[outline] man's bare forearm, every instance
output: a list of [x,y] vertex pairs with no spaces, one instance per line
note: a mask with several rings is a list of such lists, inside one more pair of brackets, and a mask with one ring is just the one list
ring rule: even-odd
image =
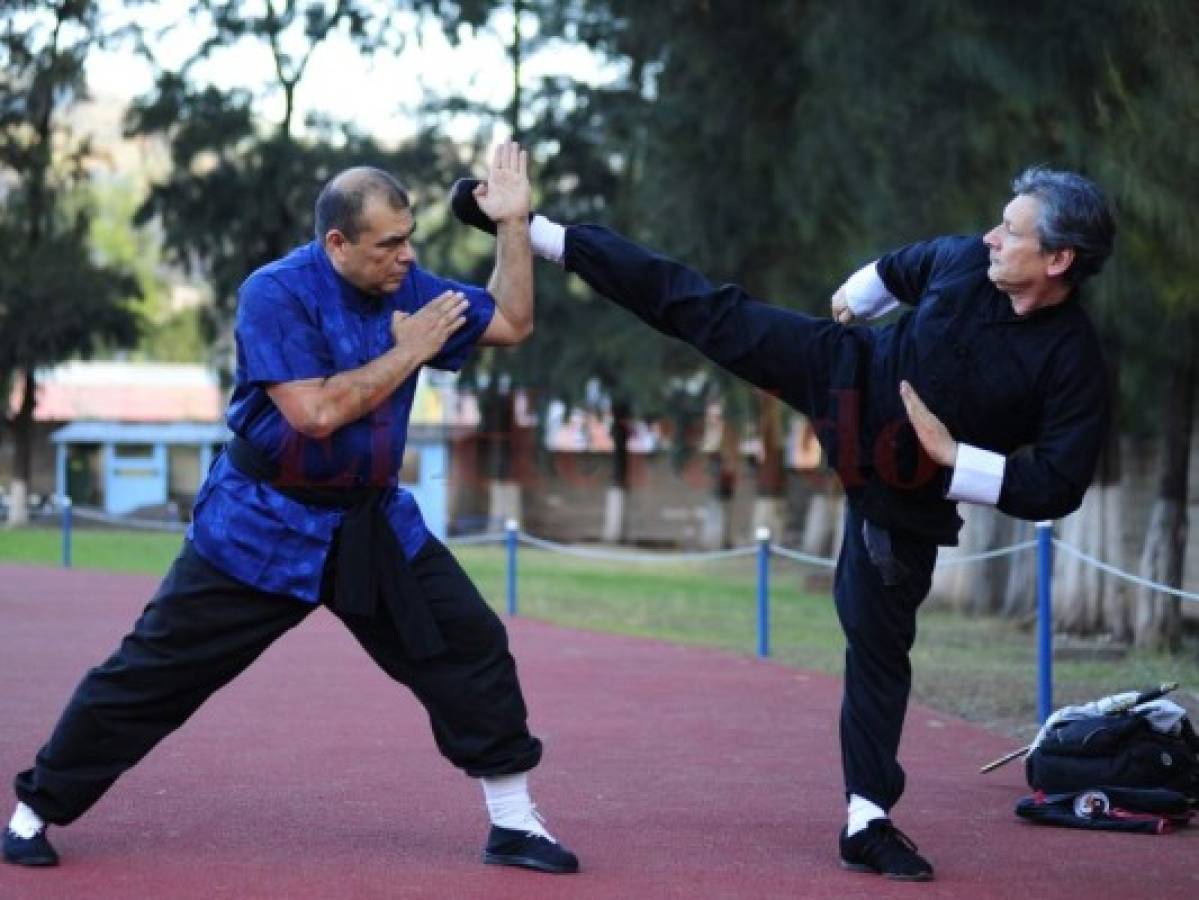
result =
[[424,362],[411,350],[396,346],[360,368],[339,373],[326,379],[303,394],[302,426],[297,429],[311,437],[324,438],[350,422],[363,418],[383,403]]
[[496,264],[488,284],[488,289],[496,301],[500,312],[519,334],[522,339],[532,332],[534,319],[533,265],[527,221],[523,218],[501,221],[497,226]]

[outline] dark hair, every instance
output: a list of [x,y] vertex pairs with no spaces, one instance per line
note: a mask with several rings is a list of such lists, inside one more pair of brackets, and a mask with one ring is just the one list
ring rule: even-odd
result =
[[396,211],[410,208],[410,200],[407,190],[389,173],[375,167],[361,166],[344,170],[329,180],[319,194],[315,206],[315,230],[317,241],[321,242],[330,230],[336,229],[352,242],[357,240],[362,227],[362,211],[371,197],[381,197]]
[[1013,180],[1012,189],[1015,194],[1037,197],[1041,205],[1036,227],[1042,249],[1050,252],[1067,248],[1074,249],[1074,261],[1065,274],[1071,284],[1077,285],[1098,272],[1111,254],[1117,228],[1109,204],[1100,187],[1079,174],[1034,166],[1027,169]]

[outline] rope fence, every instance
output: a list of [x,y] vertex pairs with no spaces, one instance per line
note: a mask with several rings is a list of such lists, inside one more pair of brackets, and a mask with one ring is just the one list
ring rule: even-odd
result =
[[[689,552],[652,552],[616,550],[559,543],[523,532],[515,520],[507,520],[504,530],[449,538],[446,543],[462,546],[504,544],[507,557],[506,575],[507,611],[510,616],[518,615],[518,547],[521,543],[539,550],[589,560],[645,564],[716,561],[755,556],[757,560],[757,652],[762,658],[770,655],[770,558],[774,556],[818,568],[835,569],[836,559],[803,552],[771,543],[769,529],[758,528],[755,544],[715,551]],[[1052,712],[1052,577],[1054,548],[1092,567],[1130,583],[1188,601],[1199,601],[1199,593],[1185,591],[1127,572],[1094,557],[1074,546],[1053,536],[1053,522],[1037,522],[1035,539],[981,552],[939,558],[935,567],[939,569],[993,560],[1037,550],[1037,579],[1038,711],[1042,723]],[[62,564],[71,566],[72,518],[118,527],[156,531],[181,532],[187,528],[185,523],[144,520],[108,514],[96,509],[74,507],[68,497],[59,502],[62,532]]]
[[1106,573],[1142,587],[1161,592],[1186,600],[1199,601],[1199,593],[1185,591],[1149,580],[1121,570],[1092,556],[1065,542],[1055,538],[1053,542],[1054,546],[1072,556]]
[[115,526],[114,527],[140,530],[182,533],[188,528],[187,523],[175,521],[142,519],[112,515],[91,507],[69,506],[64,508],[64,513],[67,508],[71,509],[70,515],[76,519]]
[[718,551],[688,552],[661,552],[611,551],[598,548],[590,548],[558,543],[536,537],[524,532],[519,532],[519,541],[535,548],[578,558],[619,562],[652,563],[710,561],[723,560],[754,555],[758,552],[754,546],[748,546]]

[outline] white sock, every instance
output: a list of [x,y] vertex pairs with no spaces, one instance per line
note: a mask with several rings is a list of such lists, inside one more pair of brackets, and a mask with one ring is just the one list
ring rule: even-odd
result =
[[562,264],[565,251],[565,227],[537,213],[530,223],[530,239],[533,252],[542,257],[558,264]]
[[18,802],[8,828],[19,837],[25,839],[31,838],[45,827],[45,823],[32,809],[22,802]]
[[866,828],[871,820],[887,818],[887,813],[874,803],[857,795],[851,795],[848,808],[848,817],[847,834],[852,835]]
[[555,840],[544,827],[529,794],[526,772],[512,775],[484,777],[480,778],[491,823],[500,827],[537,834],[551,840]]

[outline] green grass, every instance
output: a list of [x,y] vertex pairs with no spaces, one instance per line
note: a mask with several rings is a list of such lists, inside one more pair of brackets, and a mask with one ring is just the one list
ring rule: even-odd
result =
[[[181,533],[127,531],[84,528],[72,529],[71,564],[77,568],[163,575],[178,552],[181,544]],[[61,532],[56,528],[0,529],[0,562],[60,565],[62,558]]]
[[[519,614],[567,626],[720,648],[749,655],[755,652],[757,640],[755,565],[753,558],[685,564],[669,560],[652,563],[592,561],[521,547],[518,559]],[[943,609],[925,608],[919,616],[919,635],[913,652],[914,700],[1023,739],[1035,730],[1037,662],[1034,634],[1012,621],[966,617]],[[783,560],[772,562],[771,601],[771,657],[785,664],[836,674],[841,672],[844,643],[828,591],[807,569]],[[1192,649],[1178,657],[1135,652],[1113,661],[1057,661],[1054,666],[1055,702],[1060,705],[1165,680],[1177,680],[1186,688],[1175,696],[1194,713],[1199,709],[1199,655]],[[162,575],[179,549],[180,535],[80,529],[74,533],[74,566]],[[57,565],[61,555],[60,535],[55,529],[0,530],[0,561]],[[506,555],[501,547],[464,546],[453,549],[482,592],[499,609],[506,604]]]

